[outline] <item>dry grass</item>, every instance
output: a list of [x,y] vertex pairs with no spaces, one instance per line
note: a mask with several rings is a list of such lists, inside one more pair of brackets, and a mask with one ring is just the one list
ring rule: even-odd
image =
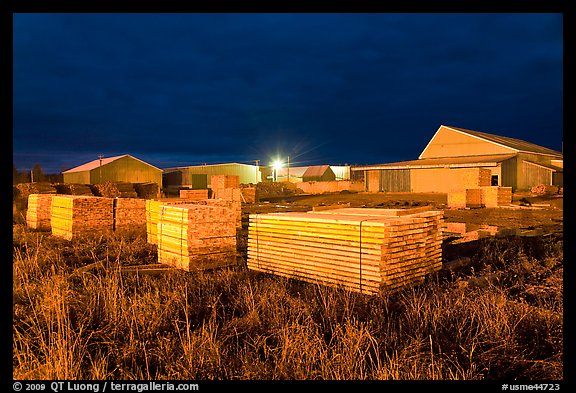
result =
[[[13,378],[18,379],[206,379],[322,379],[467,380],[508,378],[534,380],[563,378],[562,239],[490,239],[470,253],[473,264],[459,273],[440,272],[423,285],[393,295],[369,296],[248,271],[240,267],[200,273],[170,272],[160,276],[140,276],[120,272],[121,265],[153,262],[156,247],[146,243],[144,234],[135,233],[125,238],[113,235],[67,242],[15,223],[13,243]],[[78,274],[78,268],[100,261],[105,268]],[[498,273],[495,280],[477,280],[483,277],[491,277]]]

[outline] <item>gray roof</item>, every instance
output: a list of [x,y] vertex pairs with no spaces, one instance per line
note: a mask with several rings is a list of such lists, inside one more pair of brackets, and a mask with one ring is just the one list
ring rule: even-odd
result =
[[444,127],[486,140],[487,141],[499,144],[522,152],[550,155],[562,157],[562,153],[551,149],[518,139],[496,135],[483,132],[475,131],[457,127],[449,126],[444,126]]

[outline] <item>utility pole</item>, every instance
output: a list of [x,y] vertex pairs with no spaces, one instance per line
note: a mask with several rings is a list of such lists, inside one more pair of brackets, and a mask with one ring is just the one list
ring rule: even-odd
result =
[[99,183],[102,183],[101,170],[103,156],[101,153],[98,157],[100,161],[99,164]]
[[259,165],[259,161],[261,160],[253,160],[255,161],[256,169],[256,179],[255,184],[258,184],[258,179]]
[[290,158],[288,155],[287,160],[287,181],[290,182]]

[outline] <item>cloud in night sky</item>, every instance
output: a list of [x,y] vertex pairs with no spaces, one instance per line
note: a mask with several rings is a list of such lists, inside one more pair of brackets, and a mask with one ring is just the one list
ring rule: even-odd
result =
[[415,159],[441,124],[449,125],[519,138],[560,151],[563,136],[562,14],[96,14],[21,14],[14,14],[14,46],[13,147],[14,163],[21,170],[39,163],[51,174],[94,159],[99,155],[130,154],[159,167],[201,163],[270,161],[276,154],[293,157],[302,164],[370,164]]

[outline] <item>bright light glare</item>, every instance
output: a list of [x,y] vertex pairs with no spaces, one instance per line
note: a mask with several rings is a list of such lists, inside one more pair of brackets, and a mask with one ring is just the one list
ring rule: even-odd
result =
[[272,165],[275,170],[277,170],[281,168],[282,168],[283,164],[281,161],[277,160],[275,160]]

